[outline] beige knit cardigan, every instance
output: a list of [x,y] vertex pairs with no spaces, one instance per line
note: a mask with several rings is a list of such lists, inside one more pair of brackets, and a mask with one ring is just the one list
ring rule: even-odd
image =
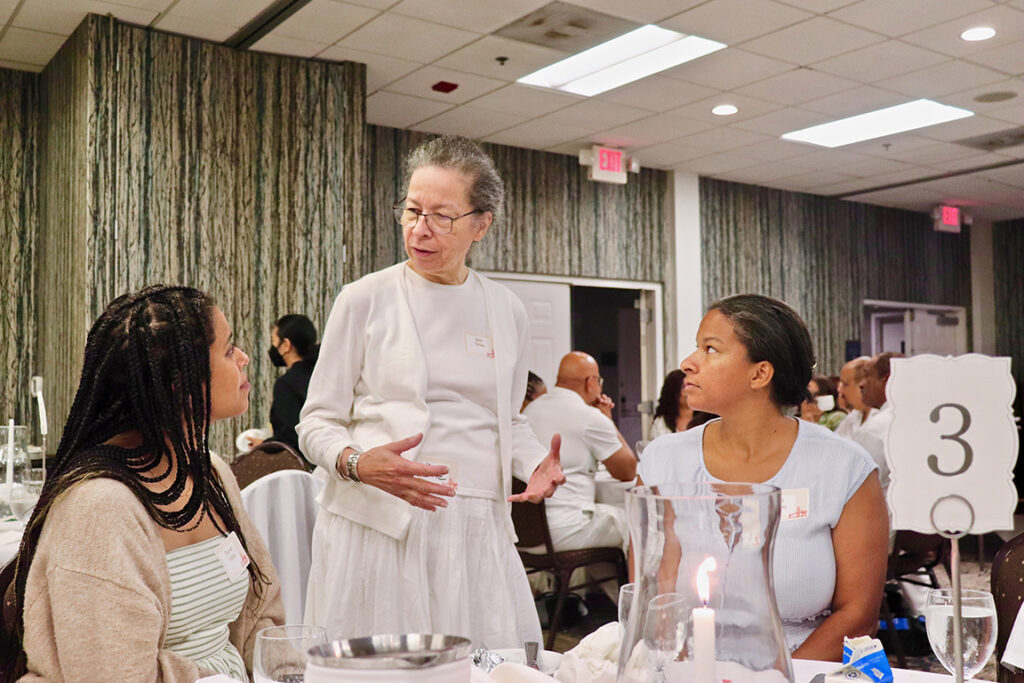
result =
[[[165,551],[158,526],[129,488],[112,479],[100,478],[79,483],[58,497],[48,515],[27,578],[24,618],[28,674],[19,680],[23,683],[75,681],[90,682],[190,682],[213,672],[201,671],[194,662],[163,647],[171,610],[171,586]],[[230,626],[230,641],[242,655],[250,672],[256,630],[285,622],[279,580],[264,543],[243,509],[236,481],[225,463],[214,455],[214,469],[220,477],[248,545],[250,556],[270,580],[258,598],[251,584],[241,615]]]

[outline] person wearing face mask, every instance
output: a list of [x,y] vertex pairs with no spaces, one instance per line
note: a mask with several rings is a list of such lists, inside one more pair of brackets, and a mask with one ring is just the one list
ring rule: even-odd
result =
[[269,440],[285,443],[301,453],[295,428],[298,423],[301,410],[305,402],[309,383],[319,352],[316,327],[308,317],[300,314],[288,314],[276,321],[271,332],[271,345],[267,351],[273,366],[288,368],[274,383],[270,417],[273,434]]

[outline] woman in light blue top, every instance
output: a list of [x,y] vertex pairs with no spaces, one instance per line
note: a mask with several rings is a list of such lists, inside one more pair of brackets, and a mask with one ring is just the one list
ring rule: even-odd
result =
[[783,416],[782,408],[797,405],[806,397],[814,360],[809,333],[800,317],[787,304],[768,297],[746,294],[725,298],[713,304],[698,329],[697,350],[680,364],[686,374],[684,393],[690,406],[722,416],[698,429],[660,437],[645,448],[639,469],[644,485],[697,481],[769,483],[783,490],[784,519],[780,522],[773,561],[776,596],[789,645],[797,658],[840,661],[844,636],[852,637],[875,632],[886,571],[888,531],[886,510],[875,465],[861,447],[834,435],[823,427]]

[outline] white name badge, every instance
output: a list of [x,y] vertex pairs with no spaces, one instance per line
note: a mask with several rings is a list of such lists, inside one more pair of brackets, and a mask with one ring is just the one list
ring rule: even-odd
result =
[[493,358],[494,356],[493,345],[491,337],[486,335],[481,335],[467,332],[465,335],[465,346],[467,354]]
[[886,396],[895,410],[885,449],[891,475],[888,498],[894,528],[926,533],[968,531],[977,534],[1013,528],[1013,514],[1017,504],[1017,492],[1013,482],[1013,470],[1017,458],[1018,438],[1011,407],[1015,394],[1010,359],[971,354],[955,357],[941,357],[931,354],[892,360]]
[[436,476],[422,477],[425,479],[434,483],[445,485],[453,485],[457,484],[460,461],[453,458],[434,457],[424,463],[430,465],[442,465],[448,467],[448,473]]
[[231,582],[236,581],[241,575],[245,573],[250,561],[235,532],[231,532],[218,546],[215,552]]
[[790,489],[782,490],[781,495],[781,509],[780,522],[782,523],[807,519],[809,512],[809,488],[802,488],[800,489]]

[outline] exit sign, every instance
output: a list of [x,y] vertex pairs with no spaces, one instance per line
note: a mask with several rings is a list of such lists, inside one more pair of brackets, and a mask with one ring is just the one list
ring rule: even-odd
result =
[[594,145],[592,149],[592,162],[589,168],[588,177],[595,181],[622,184],[627,183],[627,168],[628,164],[624,150],[604,147]]
[[953,206],[943,205],[936,208],[933,214],[934,220],[934,230],[955,233],[960,233],[961,229],[961,208]]

